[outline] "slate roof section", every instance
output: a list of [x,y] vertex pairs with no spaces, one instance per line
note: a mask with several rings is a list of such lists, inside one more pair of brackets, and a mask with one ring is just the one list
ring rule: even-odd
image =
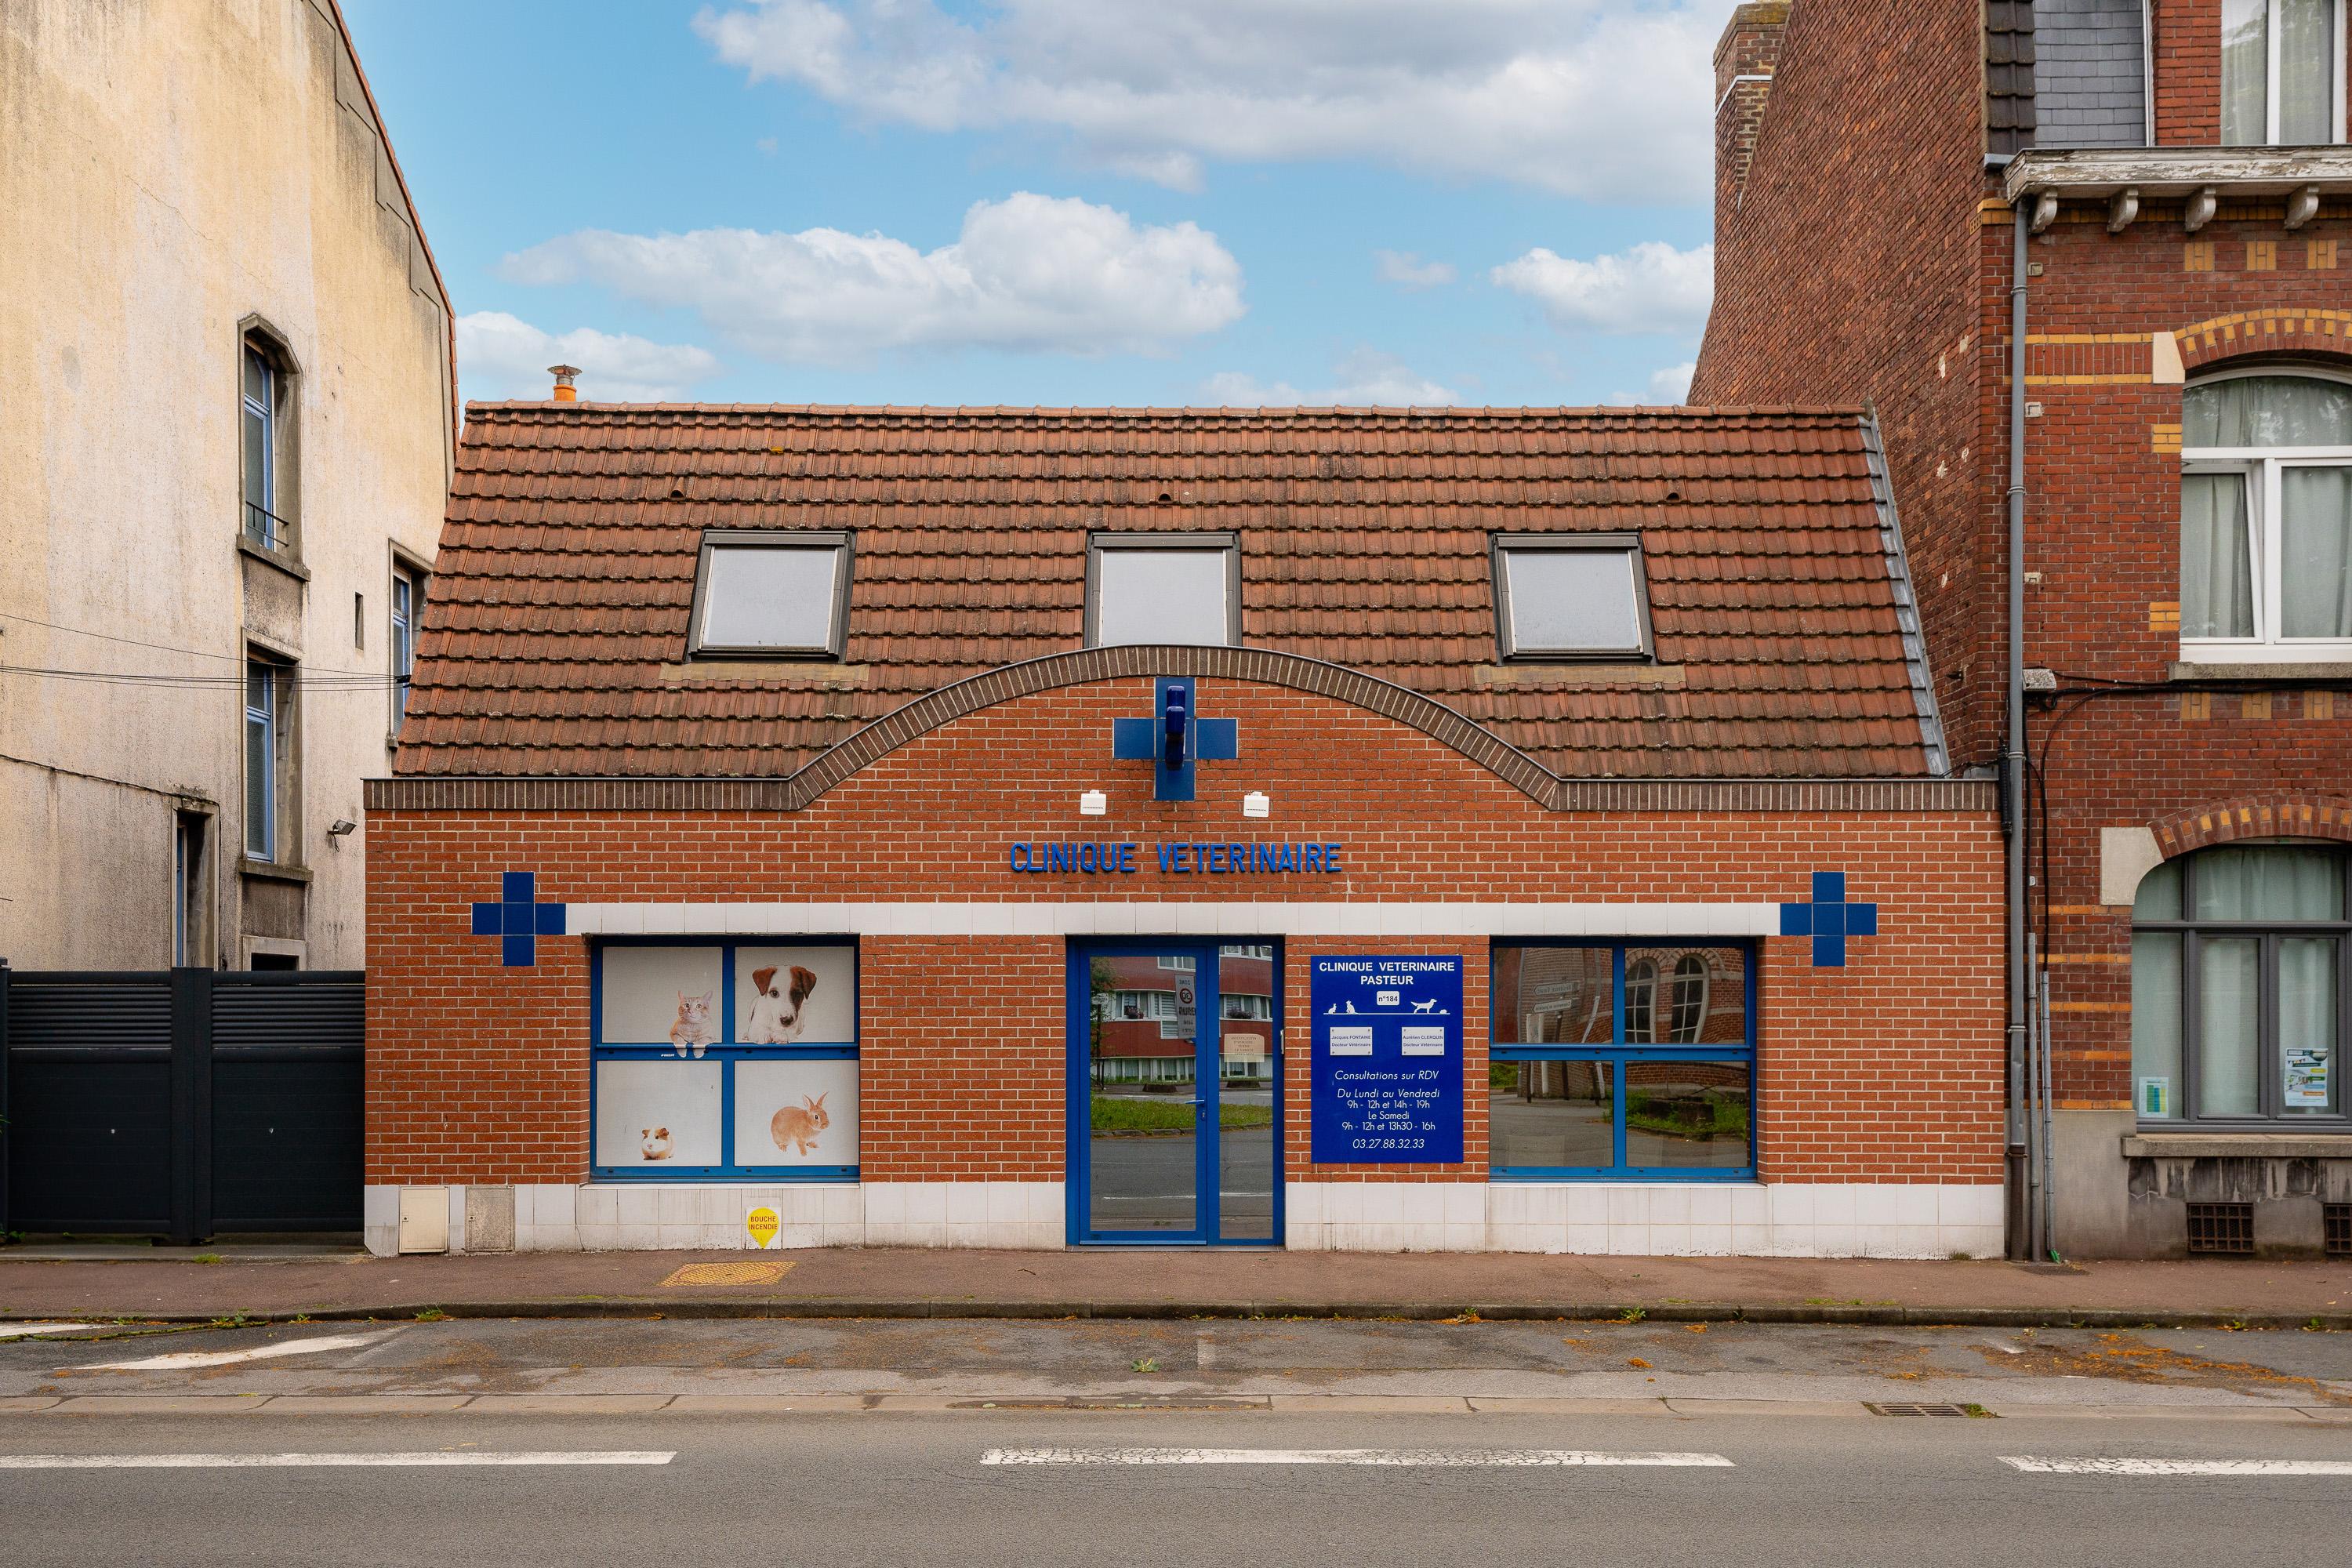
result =
[[1987,145],[1990,153],[2013,153],[2034,146],[2036,121],[2035,88],[2035,19],[2032,0],[1987,0],[1985,6],[1985,77]]
[[2145,19],[2140,0],[1990,0],[1986,6],[1985,70],[1988,152],[2011,154],[2038,146],[2061,149],[2147,146]]
[[[414,775],[778,777],[792,773],[862,726],[954,679],[1080,646],[1088,531],[1234,531],[1241,539],[1244,643],[1360,668],[1450,706],[1567,778],[1894,778],[1933,774],[1906,641],[1892,521],[1874,500],[1872,457],[1859,412],[1802,410],[980,410],[532,403],[471,405],[394,771]],[[699,536],[719,529],[854,529],[855,563],[845,658],[838,663],[779,662],[718,679],[685,658]],[[1656,668],[1497,663],[1488,540],[1496,531],[1642,531],[1657,647]]]

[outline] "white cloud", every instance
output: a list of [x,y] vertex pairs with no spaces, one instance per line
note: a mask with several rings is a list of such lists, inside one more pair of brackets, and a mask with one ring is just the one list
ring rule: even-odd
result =
[[1587,260],[1561,257],[1541,247],[1491,270],[1492,282],[1537,301],[1556,327],[1615,334],[1664,333],[1695,337],[1704,327],[1712,295],[1714,251],[1711,243],[1685,252],[1665,243],[1648,240],[1624,252]]
[[1685,402],[1696,368],[1695,361],[1657,369],[1648,379],[1646,395],[1640,395],[1624,391],[1613,392],[1604,400],[1607,405],[1618,406],[1672,406]]
[[1339,385],[1306,392],[1286,382],[1264,383],[1242,372],[1223,372],[1212,376],[1202,384],[1202,395],[1209,405],[1234,407],[1320,405],[1367,406],[1448,406],[1464,402],[1459,392],[1416,374],[1397,358],[1365,347],[1341,358],[1333,368]]
[[794,234],[729,228],[646,236],[583,229],[506,258],[502,276],[532,285],[593,281],[645,304],[694,310],[713,331],[752,353],[783,362],[854,363],[890,350],[990,349],[1085,354],[1167,352],[1181,340],[1220,330],[1244,314],[1242,268],[1213,235],[1191,223],[1138,227],[1123,212],[1077,200],[1017,193],[1001,202],[980,202],[966,212],[957,242],[928,252],[886,236],[815,227]]
[[1696,361],[1689,361],[1660,369],[1651,375],[1648,384],[1651,402],[1655,405],[1671,405],[1683,404],[1687,398],[1696,369]]
[[1381,280],[1412,289],[1424,289],[1452,284],[1458,275],[1454,265],[1443,262],[1423,262],[1418,253],[1383,250],[1375,251],[1376,272]]
[[1184,189],[1198,184],[1202,158],[1248,162],[1366,157],[1419,172],[1474,179],[1502,178],[1581,198],[1677,204],[1706,199],[1711,155],[1712,49],[1734,2],[1730,0],[995,0],[967,18],[930,0],[729,0],[698,12],[692,25],[726,65],[808,89],[865,119],[940,132],[1029,127],[1065,133],[1092,161]]
[[583,370],[578,387],[583,399],[615,401],[684,401],[692,384],[716,376],[724,368],[716,356],[698,345],[661,343],[630,334],[609,334],[585,327],[553,335],[504,311],[479,311],[457,318],[455,324],[459,371],[465,393],[492,398],[513,396],[545,398],[553,385],[547,366],[569,363]]

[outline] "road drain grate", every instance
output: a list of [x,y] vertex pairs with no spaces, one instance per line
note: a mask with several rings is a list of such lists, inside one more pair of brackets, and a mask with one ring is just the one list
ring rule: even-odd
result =
[[1960,1405],[1927,1403],[1865,1403],[1865,1407],[1879,1415],[1895,1416],[1933,1416],[1967,1418],[1972,1412]]
[[1071,1396],[1063,1398],[971,1400],[951,1402],[950,1408],[1018,1411],[1042,1410],[1214,1412],[1263,1411],[1270,1406],[1265,1398],[1207,1398],[1198,1399],[1100,1396]]

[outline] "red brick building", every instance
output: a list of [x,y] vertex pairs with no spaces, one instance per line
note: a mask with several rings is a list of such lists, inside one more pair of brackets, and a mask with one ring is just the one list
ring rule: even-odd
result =
[[[1990,777],[2008,750],[2010,591],[2021,593],[2025,913],[2031,1000],[2013,1014],[2011,1145],[2022,1177],[2018,1247],[2100,1257],[2250,1248],[2285,1256],[2352,1249],[2352,1143],[2342,1057],[2352,1019],[2352,149],[2346,145],[2345,0],[2053,0],[1941,7],[1805,1],[1740,6],[1718,50],[1717,300],[1691,395],[1718,405],[1822,398],[1866,404],[1885,423],[1954,769]],[[2021,571],[2009,568],[2011,458],[2021,456]]]
[[750,1209],[773,1210],[784,1242],[1037,1246],[1131,1241],[1734,1254],[1986,1255],[2000,1238],[2000,846],[1991,784],[1949,778],[1877,434],[1859,413],[909,411],[548,405],[472,407],[395,775],[371,784],[368,1238],[374,1248],[741,1246]]

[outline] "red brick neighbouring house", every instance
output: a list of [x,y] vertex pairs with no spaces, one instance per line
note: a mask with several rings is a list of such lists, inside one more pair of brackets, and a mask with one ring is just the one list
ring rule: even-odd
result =
[[[2088,1256],[2352,1251],[2352,1137],[2342,1058],[2352,1016],[2352,148],[2345,145],[2345,0],[2062,0],[1946,7],[1801,1],[1740,6],[1718,50],[1717,300],[1692,396],[1720,404],[1825,398],[1869,405],[1884,421],[1955,771],[1986,773],[2004,752],[2011,418],[2022,421],[2027,909],[2034,984],[2019,1038],[2047,1037],[2050,1092],[2021,1074],[2013,1147],[2036,1152],[2033,1246]],[[2025,304],[2023,385],[2011,384],[2012,289]]]
[[1351,1247],[1937,1256],[1995,1251],[2001,1234],[2000,840],[1991,784],[1950,777],[1877,432],[1857,411],[974,411],[577,405],[472,407],[394,776],[370,784],[369,1241],[373,1248],[742,1246],[751,1210],[773,1211],[783,1244],[1061,1245],[1137,1240]]

